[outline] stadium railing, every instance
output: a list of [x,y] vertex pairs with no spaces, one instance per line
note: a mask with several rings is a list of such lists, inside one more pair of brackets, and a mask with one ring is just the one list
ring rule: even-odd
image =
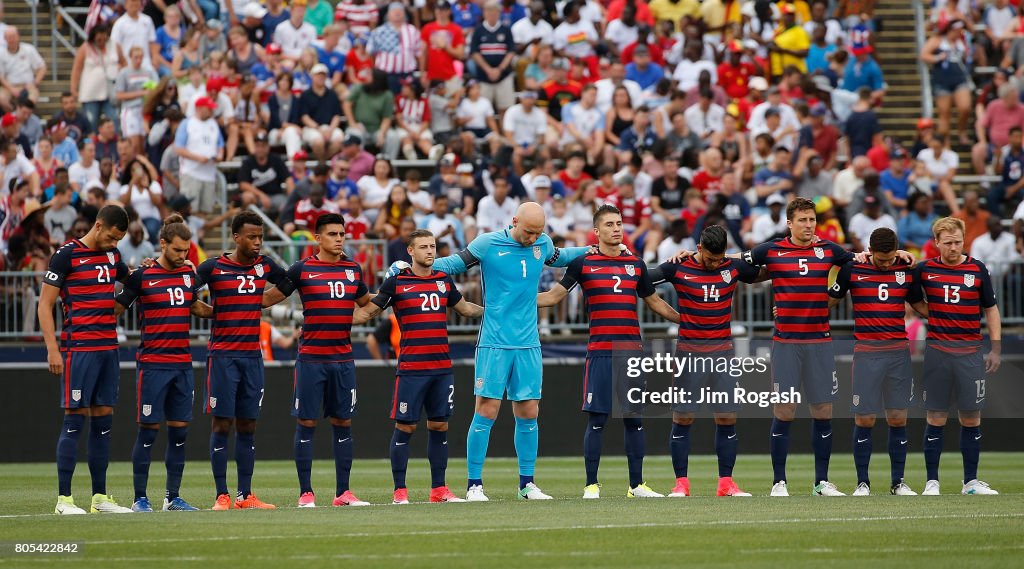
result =
[[[43,273],[23,272],[0,272],[0,341],[34,341],[40,337],[36,321],[36,309]],[[1024,326],[1024,261],[1018,260],[1011,262],[991,262],[986,264],[994,276],[993,285],[1004,324],[1008,326]],[[773,302],[770,284],[763,283],[742,287],[735,299],[733,313],[734,335],[745,336],[770,330],[773,324],[771,313]],[[589,316],[578,290],[574,290],[560,306],[542,310],[542,330],[555,330],[570,334],[586,334]],[[374,291],[381,281],[380,272],[387,267],[387,242],[383,240],[348,241],[347,246],[352,257],[375,268],[367,286]],[[313,241],[265,241],[265,252],[284,263],[303,255]],[[301,323],[301,304],[297,294],[293,294],[288,300],[266,313],[275,324],[285,326]],[[638,312],[642,329],[647,333],[664,334],[672,330],[672,325],[639,303]],[[831,312],[831,326],[837,330],[852,329],[853,322],[850,302],[848,297]],[[455,334],[477,334],[480,320],[464,318],[451,312],[448,328]],[[139,338],[139,319],[133,306],[118,320],[124,335],[133,340]],[[478,275],[472,273],[459,279],[458,286],[470,301],[480,302]],[[209,320],[192,318],[192,339],[203,341],[209,332]],[[675,306],[676,296],[671,286],[661,285],[658,292],[671,305]],[[366,325],[353,327],[353,332],[357,335],[371,333],[377,322],[371,322]],[[552,273],[549,284],[556,282],[556,274]]]
[[[921,116],[925,117],[929,117],[933,116],[933,110],[932,89],[929,70],[928,66],[919,58],[917,58],[917,63],[921,84],[922,95],[921,102]],[[926,42],[926,10],[923,0],[914,0],[914,13],[916,22],[915,29],[915,39],[918,52],[920,52]]]
[[[50,11],[51,43],[51,73],[53,82],[58,80],[58,43],[66,49],[74,56],[77,51],[77,46],[86,41],[87,35],[84,29],[78,22],[76,18],[80,17],[83,21],[88,14],[89,8],[85,6],[64,6],[55,4]],[[66,36],[58,24],[58,20],[63,24],[67,25],[69,30]],[[37,4],[39,0],[25,0],[28,2]],[[35,18],[35,11],[32,16]],[[38,41],[34,43],[38,46]]]

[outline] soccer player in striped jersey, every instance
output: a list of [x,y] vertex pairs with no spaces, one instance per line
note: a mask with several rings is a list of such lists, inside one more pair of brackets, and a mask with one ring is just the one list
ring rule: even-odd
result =
[[354,307],[367,305],[371,298],[364,282],[360,265],[347,257],[344,252],[345,236],[344,218],[339,214],[330,213],[319,216],[314,228],[314,237],[319,246],[317,254],[293,264],[278,287],[264,293],[263,306],[272,306],[298,290],[303,307],[304,322],[294,377],[292,414],[297,422],[294,438],[294,451],[300,489],[298,507],[315,507],[315,497],[311,483],[314,435],[318,417],[329,417],[333,432],[333,449],[336,471],[336,490],[333,506],[364,506],[370,504],[355,496],[349,487],[353,453],[352,416],[356,413],[357,388],[350,336]]
[[[90,418],[88,458],[93,494],[90,511],[94,513],[128,513],[131,509],[120,506],[106,491],[106,472],[109,461],[113,409],[117,402],[119,375],[118,345],[114,309],[115,281],[125,281],[129,271],[116,246],[126,233],[129,221],[126,211],[118,205],[108,205],[99,210],[95,224],[83,238],[70,240],[53,254],[44,278],[37,310],[46,347],[49,371],[61,378],[61,405],[65,413],[57,448],[57,462],[59,495],[55,510],[56,514],[84,514],[85,510],[75,506],[71,492],[71,483],[77,460],[78,441],[84,427],[86,416]],[[64,319],[59,346],[55,332],[54,308],[59,295],[62,304]]]
[[[771,355],[773,390],[780,393],[795,389],[800,390],[802,400],[808,402],[813,419],[812,446],[815,456],[815,478],[814,495],[844,496],[827,477],[832,448],[832,405],[839,390],[829,325],[828,278],[832,266],[842,266],[855,256],[831,241],[815,240],[816,215],[814,203],[804,198],[794,198],[787,207],[787,225],[790,230],[790,236],[759,245],[742,256],[751,265],[766,267],[772,286],[777,312]],[[796,403],[775,404],[770,443],[774,475],[771,496],[788,496],[785,465],[788,455],[790,426],[795,417]]]
[[853,305],[855,347],[852,370],[852,411],[855,415],[853,451],[858,480],[853,496],[870,496],[869,466],[872,450],[872,431],[877,415],[884,410],[888,427],[888,449],[891,465],[891,493],[895,495],[917,495],[903,480],[907,453],[906,423],[909,404],[912,398],[913,381],[909,344],[905,323],[906,303],[910,290],[917,284],[914,267],[897,260],[897,235],[890,228],[878,228],[869,237],[869,259],[863,263],[852,261],[842,266],[833,285],[829,290],[829,307],[839,304],[849,290]]
[[657,295],[644,262],[629,252],[620,250],[623,237],[622,215],[616,207],[607,204],[598,208],[593,217],[594,230],[598,238],[598,251],[576,259],[570,264],[560,282],[550,290],[537,296],[537,307],[553,306],[564,299],[576,285],[581,287],[590,314],[588,351],[583,381],[583,411],[588,412],[588,423],[584,436],[584,459],[587,479],[583,499],[600,498],[598,475],[605,426],[617,400],[622,409],[629,477],[627,497],[664,497],[647,486],[643,477],[645,442],[641,417],[642,407],[628,403],[626,395],[631,386],[620,365],[627,357],[642,355],[643,349],[637,311],[636,297],[641,297],[649,308],[668,320],[677,323],[681,316]]
[[[204,412],[212,416],[210,455],[217,496],[213,509],[248,508],[273,509],[273,505],[262,502],[252,493],[251,483],[255,459],[255,431],[264,393],[264,367],[259,342],[259,326],[262,296],[267,283],[279,284],[285,277],[285,271],[269,258],[260,254],[264,231],[262,218],[254,212],[244,211],[232,218],[232,233],[235,251],[206,260],[197,269],[197,285],[209,287],[214,316],[209,342],[204,399]],[[233,503],[227,489],[227,440],[233,426],[235,430],[235,458],[237,470],[237,497]]]
[[138,317],[142,325],[140,346],[137,353],[136,404],[136,420],[139,430],[132,454],[135,496],[132,510],[138,512],[153,512],[146,492],[151,460],[151,448],[158,434],[161,422],[166,421],[168,433],[165,461],[167,472],[167,485],[163,507],[164,511],[192,511],[197,510],[178,495],[185,461],[185,447],[188,425],[191,420],[194,395],[194,381],[189,337],[192,314],[206,318],[213,317],[212,307],[197,299],[198,284],[192,267],[186,265],[192,234],[181,216],[173,215],[166,219],[160,233],[161,255],[153,265],[135,270],[126,281],[123,289],[116,297],[115,314],[119,315],[138,300]]
[[[924,366],[922,403],[927,412],[924,446],[927,480],[923,495],[940,495],[939,466],[943,443],[943,433],[953,396],[956,396],[960,426],[960,446],[963,459],[963,479],[962,494],[998,494],[977,477],[981,436],[981,412],[986,400],[986,373],[994,373],[1000,367],[1001,341],[1001,320],[988,270],[982,262],[963,253],[965,226],[962,220],[946,216],[933,224],[933,237],[941,256],[921,262],[918,266],[917,284],[911,295],[911,304],[921,312],[927,307],[928,327]],[[987,355],[982,356],[981,316],[983,312],[989,332],[991,347]]]
[[436,239],[429,230],[415,230],[410,237],[408,251],[412,259],[411,268],[385,280],[370,305],[357,310],[354,323],[362,324],[391,306],[401,331],[398,365],[390,416],[396,423],[389,449],[395,488],[393,504],[409,504],[406,474],[410,452],[408,445],[423,410],[427,414],[428,446],[427,454],[431,473],[430,502],[463,502],[446,486],[445,475],[448,458],[447,434],[449,418],[454,407],[455,388],[449,352],[446,316],[448,307],[467,318],[477,318],[483,314],[483,308],[464,299],[450,276],[432,269],[436,254]]
[[[724,227],[713,225],[703,229],[696,255],[677,263],[671,260],[659,265],[654,281],[671,283],[677,294],[677,308],[680,319],[676,354],[695,354],[701,357],[731,359],[734,355],[731,324],[732,306],[735,292],[740,281],[751,283],[758,281],[764,271],[758,269],[743,261],[726,257],[727,235]],[[736,427],[738,404],[731,402],[711,405],[716,425],[715,448],[718,459],[719,478],[717,496],[751,496],[736,485],[732,477],[738,446]],[[699,403],[679,403],[674,406],[670,448],[677,483],[668,497],[689,497],[688,461],[691,445],[690,432]],[[736,382],[726,370],[686,370],[675,387],[699,394],[702,388],[708,387],[717,392],[731,391]]]

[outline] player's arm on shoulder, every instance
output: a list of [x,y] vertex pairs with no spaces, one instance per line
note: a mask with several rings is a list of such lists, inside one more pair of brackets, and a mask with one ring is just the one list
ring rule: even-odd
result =
[[642,263],[640,265],[640,277],[637,289],[637,295],[641,297],[649,308],[664,318],[674,323],[679,323],[680,319],[678,312],[673,308],[657,294],[653,281],[646,265]]
[[371,297],[367,294],[362,297],[367,299],[367,302],[356,309],[353,314],[353,325],[360,325],[365,323],[374,318],[378,315],[392,303],[394,297],[397,279],[396,276],[391,276],[384,281],[376,294]]
[[923,271],[926,261],[922,261],[912,268],[908,273],[911,280],[911,284],[906,297],[906,303],[910,305],[920,316],[928,318],[928,307],[927,300],[924,294],[922,279],[923,277]]
[[479,264],[484,257],[493,239],[494,233],[486,233],[476,237],[466,248],[454,254],[435,260],[432,269],[449,275],[455,275],[464,273],[473,267]]
[[294,263],[275,283],[275,287],[265,290],[262,297],[262,307],[267,308],[276,305],[292,294],[297,287],[297,283],[300,282],[303,265],[306,260],[301,260]]
[[130,273],[124,282],[123,288],[115,297],[114,311],[115,316],[119,316],[125,312],[136,300],[141,293],[142,283],[145,270],[140,268]]
[[575,260],[584,256],[590,251],[591,247],[571,247],[569,248],[553,248],[553,254],[545,261],[545,265],[557,267],[567,267]]
[[63,373],[63,362],[57,341],[54,311],[59,293],[71,268],[71,262],[72,246],[63,246],[51,257],[48,269],[44,276],[40,296],[37,306],[37,314],[47,350],[47,355],[49,370],[58,376]]
[[201,290],[203,286],[209,283],[211,279],[217,258],[210,258],[200,264],[196,269],[196,278],[197,276],[196,290]]
[[576,286],[582,278],[584,257],[578,257],[570,263],[561,280],[557,283],[549,290],[543,293],[539,293],[537,297],[537,303],[538,307],[547,307],[556,305],[564,299],[572,288]]
[[764,266],[767,262],[768,256],[772,243],[769,242],[760,244],[749,250],[740,254],[739,259],[753,266]]
[[841,266],[834,283],[828,290],[829,302],[829,307],[831,308],[841,303],[843,299],[846,295],[849,289],[849,285],[852,272],[852,263],[847,263]]

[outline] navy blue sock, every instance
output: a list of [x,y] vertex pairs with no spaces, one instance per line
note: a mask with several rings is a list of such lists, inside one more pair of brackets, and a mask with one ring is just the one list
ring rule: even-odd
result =
[[412,434],[395,428],[390,443],[390,459],[395,489],[406,488],[406,475],[410,453],[409,448],[409,442]]
[[147,491],[148,479],[151,461],[151,448],[158,435],[158,429],[142,428],[140,426],[137,438],[133,447],[132,456],[134,489],[135,495],[134,499],[138,500],[147,496]]
[[235,457],[238,485],[237,489],[240,499],[244,499],[252,494],[251,484],[254,467],[255,456],[254,433],[244,433],[236,431],[235,446]]
[[85,416],[78,414],[65,414],[61,431],[58,439],[56,451],[58,477],[59,495],[64,496],[71,496],[71,484],[77,461],[77,455],[78,441],[84,426]]
[[897,427],[889,426],[888,449],[891,467],[891,487],[893,487],[903,480],[904,476],[907,453],[907,445],[908,441],[906,433],[906,427]]
[[773,484],[782,481],[786,481],[786,465],[789,447],[789,435],[792,421],[783,421],[774,417],[772,424],[770,435],[770,451],[774,474]]
[[691,425],[681,425],[677,423],[673,423],[671,432],[670,445],[670,450],[674,472],[676,478],[684,477],[688,477],[688,458],[690,451],[691,444],[689,436]]
[[832,434],[831,419],[820,420],[814,418],[812,432],[812,447],[814,451],[815,459],[815,483],[828,479],[828,473],[830,458],[832,450]]
[[333,447],[336,471],[336,496],[339,496],[349,489],[350,474],[353,458],[353,442],[352,438],[351,427],[346,427],[333,425]]
[[927,480],[939,480],[939,467],[941,455],[943,447],[943,427],[928,424],[926,427],[923,445],[927,476]]
[[106,473],[109,462],[113,415],[93,416],[90,421],[90,430],[88,444],[88,463],[91,477],[93,494],[106,494]]
[[980,456],[980,440],[982,436],[980,426],[974,427],[961,426],[960,441],[960,445],[963,461],[964,477],[963,479],[964,483],[968,482],[977,478],[977,472]]
[[853,451],[855,466],[857,474],[858,484],[865,483],[870,486],[869,471],[869,466],[873,448],[872,441],[872,427],[855,426],[853,437]]
[[643,475],[643,462],[646,452],[646,446],[642,423],[641,419],[637,418],[623,418],[624,428],[625,450],[627,458],[630,486],[631,488],[635,488],[644,482]]
[[312,492],[311,479],[311,473],[313,458],[313,440],[315,431],[315,427],[308,427],[297,423],[293,442],[294,446],[294,455],[300,489],[300,495],[308,492]]
[[165,463],[167,474],[167,486],[165,496],[168,502],[178,497],[185,461],[185,443],[189,427],[176,427],[168,426],[168,440],[165,455]]
[[598,484],[598,475],[603,443],[603,434],[608,418],[608,414],[598,413],[589,413],[588,423],[585,432],[583,442],[583,452],[585,464],[586,478],[586,485]]
[[441,487],[446,485],[446,471],[449,457],[448,444],[448,431],[428,430],[428,447],[427,452],[431,475],[431,487],[436,488]]
[[719,477],[731,477],[733,472],[737,454],[738,442],[738,438],[735,424],[731,425],[716,425],[715,444],[715,449],[718,459],[718,463]]
[[210,457],[212,472],[215,483],[217,496],[228,493],[226,478],[228,458],[227,447],[228,434],[224,433],[212,432],[210,438]]

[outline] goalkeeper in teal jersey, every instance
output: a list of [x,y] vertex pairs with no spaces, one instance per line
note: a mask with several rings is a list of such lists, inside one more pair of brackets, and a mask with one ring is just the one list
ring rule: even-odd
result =
[[[482,471],[492,426],[505,396],[512,401],[516,425],[514,441],[519,463],[520,485],[519,497],[523,499],[551,499],[533,483],[539,436],[537,419],[542,385],[542,362],[537,319],[537,293],[539,281],[545,265],[563,267],[588,251],[587,247],[556,249],[545,233],[545,212],[537,203],[529,202],[518,207],[510,228],[478,236],[460,253],[435,260],[433,268],[450,275],[459,274],[476,265],[481,266],[484,312],[477,345],[475,371],[475,413],[467,435],[468,501],[487,501],[482,482]],[[392,270],[402,265],[395,263]]]

